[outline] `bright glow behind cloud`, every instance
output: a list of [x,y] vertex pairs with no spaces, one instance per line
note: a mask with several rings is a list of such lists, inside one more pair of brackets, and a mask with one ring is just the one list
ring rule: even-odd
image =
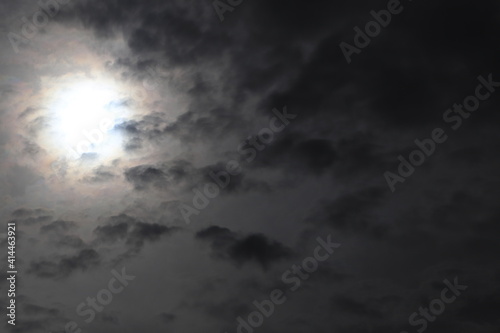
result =
[[128,109],[122,106],[122,99],[118,89],[114,84],[89,80],[72,84],[59,90],[54,96],[49,107],[50,117],[50,132],[51,140],[58,151],[62,151],[66,158],[77,158],[86,153],[91,153],[106,157],[118,152],[121,148],[121,140],[113,129],[116,124],[127,117]]

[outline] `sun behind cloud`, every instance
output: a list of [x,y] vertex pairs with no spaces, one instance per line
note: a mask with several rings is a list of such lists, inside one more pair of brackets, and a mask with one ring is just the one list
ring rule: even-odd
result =
[[61,85],[48,99],[48,106],[47,111],[49,119],[48,141],[54,153],[68,159],[78,159],[85,154],[94,154],[104,157],[108,157],[118,154],[121,150],[121,139],[119,133],[114,130],[114,126],[130,116],[130,110],[126,106],[124,94],[120,90],[120,86],[109,80],[75,80],[68,84]]

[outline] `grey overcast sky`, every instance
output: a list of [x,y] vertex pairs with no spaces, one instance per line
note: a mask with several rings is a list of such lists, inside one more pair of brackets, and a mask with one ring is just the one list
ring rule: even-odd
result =
[[[1,333],[133,333],[137,332],[220,333],[383,333],[498,333],[500,328],[499,206],[500,88],[500,4],[494,0],[460,1],[385,0],[381,1],[189,0],[0,0],[0,242],[0,277]],[[14,298],[8,266],[8,223],[15,223],[15,294]],[[15,320],[9,315],[11,300],[15,300]]]

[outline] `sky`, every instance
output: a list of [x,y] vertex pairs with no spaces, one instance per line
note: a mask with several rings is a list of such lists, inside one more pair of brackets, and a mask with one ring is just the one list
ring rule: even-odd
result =
[[[155,332],[268,333],[286,332],[385,333],[497,333],[500,326],[499,226],[500,68],[499,58],[500,8],[498,1],[415,1],[156,0],[20,0],[0,3],[0,219],[1,268],[0,275],[1,332],[17,333],[74,333]],[[15,242],[15,274],[9,273],[9,249]]]

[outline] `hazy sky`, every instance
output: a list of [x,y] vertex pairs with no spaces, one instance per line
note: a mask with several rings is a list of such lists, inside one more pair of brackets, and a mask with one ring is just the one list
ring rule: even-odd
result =
[[[1,331],[25,333],[203,332],[208,333],[303,333],[498,332],[500,325],[500,268],[498,264],[499,177],[500,7],[497,1],[400,1],[170,0],[20,0],[0,3],[0,200],[2,257],[0,291],[2,308],[7,307],[7,222],[17,223],[16,259],[18,268],[16,298],[16,326],[1,322]],[[253,313],[268,300],[276,299],[270,316]],[[448,286],[467,285],[461,292]],[[431,307],[427,318],[419,309]],[[87,302],[97,297],[95,307]]]

